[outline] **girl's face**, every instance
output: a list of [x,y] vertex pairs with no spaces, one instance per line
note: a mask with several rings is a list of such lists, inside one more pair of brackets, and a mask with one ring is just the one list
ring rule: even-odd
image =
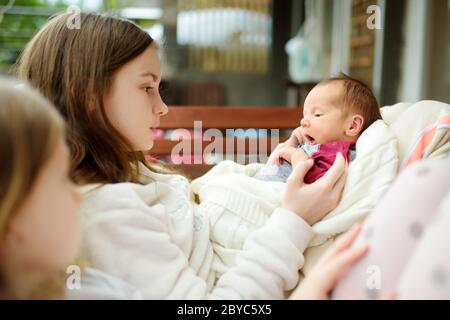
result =
[[5,259],[8,263],[10,273],[16,273],[28,276],[45,275],[66,268],[75,258],[80,240],[80,225],[78,209],[81,197],[75,186],[69,178],[69,151],[61,137],[53,154],[40,171],[28,197],[23,199],[23,203],[11,220],[2,249],[2,254],[6,255]]
[[116,72],[112,86],[104,98],[105,110],[107,116],[109,120],[119,133],[126,137],[132,145],[134,151],[146,151],[152,148],[153,144],[152,130],[159,126],[161,116],[166,114],[168,110],[167,106],[163,102],[159,93],[159,86],[161,79],[160,63],[157,54],[157,50],[152,44],[139,56],[126,64]]

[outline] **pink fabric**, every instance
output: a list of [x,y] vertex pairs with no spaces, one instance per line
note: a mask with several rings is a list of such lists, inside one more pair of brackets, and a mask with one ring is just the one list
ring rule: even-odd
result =
[[348,141],[336,141],[331,143],[321,144],[318,151],[314,153],[311,157],[314,161],[314,165],[308,172],[305,177],[304,181],[309,184],[312,183],[324,175],[333,164],[335,160],[337,152],[341,152],[348,163],[349,159],[349,150],[353,143]]

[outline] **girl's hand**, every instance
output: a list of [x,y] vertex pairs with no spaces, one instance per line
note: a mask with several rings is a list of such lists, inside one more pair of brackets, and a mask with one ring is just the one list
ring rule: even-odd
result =
[[302,161],[293,167],[293,171],[287,181],[286,191],[283,198],[281,207],[290,210],[298,215],[311,225],[322,219],[326,214],[336,207],[341,197],[344,187],[347,174],[347,166],[344,158],[341,153],[338,153],[335,161],[331,168],[327,171],[325,175],[311,184],[304,184],[304,177],[313,164],[313,160]]
[[[330,298],[330,293],[336,286],[338,282],[349,268],[359,261],[363,257],[367,254],[369,245],[365,244],[355,248],[350,247],[358,235],[362,226],[358,224],[335,243],[329,251],[327,251],[310,273],[301,283],[291,295],[289,299],[313,300],[317,299],[321,300]],[[393,293],[385,294],[384,299],[394,299],[395,297]]]

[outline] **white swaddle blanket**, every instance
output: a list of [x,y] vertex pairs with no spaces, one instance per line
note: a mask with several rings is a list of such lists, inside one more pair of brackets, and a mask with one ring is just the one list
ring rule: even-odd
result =
[[[263,225],[276,207],[280,206],[285,187],[285,183],[261,181],[251,177],[264,165],[260,164],[240,165],[230,161],[224,161],[216,166],[209,172],[191,183],[192,191],[198,195],[201,204],[210,215],[211,231],[211,238],[216,244],[217,253],[222,259],[226,265],[233,262],[234,256],[241,249],[246,238],[251,231]],[[356,159],[349,164],[347,181],[340,204],[324,218],[313,226],[315,234],[309,246],[319,246],[335,235],[347,230],[355,223],[363,220],[375,206],[394,180],[398,169],[398,159],[397,140],[388,127],[381,119],[374,123],[361,135],[356,144]]]

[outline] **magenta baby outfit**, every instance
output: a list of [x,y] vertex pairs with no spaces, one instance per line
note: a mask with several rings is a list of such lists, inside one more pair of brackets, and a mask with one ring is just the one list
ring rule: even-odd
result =
[[329,143],[319,145],[319,150],[312,154],[310,158],[314,160],[314,165],[308,172],[305,177],[304,181],[309,184],[312,183],[324,175],[333,164],[336,158],[337,153],[340,151],[348,163],[349,159],[350,148],[353,144],[352,142],[346,141],[337,141]]
[[[353,149],[353,143],[346,141],[336,141],[331,143],[321,144],[316,144],[312,145],[307,143],[302,144],[297,147],[301,149],[306,153],[308,157],[314,159],[314,165],[307,173],[304,180],[307,183],[312,183],[324,175],[327,170],[331,167],[335,160],[337,152],[341,152],[347,161],[352,160],[356,155]],[[290,163],[284,160],[281,164],[276,164],[268,163],[255,174],[254,178],[261,180],[268,181],[286,182],[289,176],[292,172],[292,167]]]

